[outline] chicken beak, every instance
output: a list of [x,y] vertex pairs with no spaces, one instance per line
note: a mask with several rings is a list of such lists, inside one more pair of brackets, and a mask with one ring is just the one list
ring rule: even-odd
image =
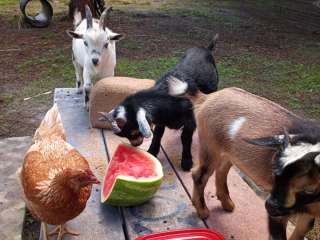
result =
[[89,183],[94,184],[100,184],[100,182],[94,175],[90,175],[88,181]]

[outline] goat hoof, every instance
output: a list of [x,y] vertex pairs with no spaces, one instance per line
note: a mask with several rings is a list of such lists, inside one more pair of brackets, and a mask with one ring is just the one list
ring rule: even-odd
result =
[[181,162],[181,167],[183,171],[190,171],[193,165],[193,163],[191,159],[183,159]]
[[89,112],[89,102],[85,102],[85,105],[84,106],[87,112]]
[[83,89],[81,88],[77,88],[77,92],[75,93],[80,94],[84,93],[83,92]]
[[236,205],[232,202],[233,201],[229,199],[229,200],[222,202],[221,203],[224,210],[228,212],[232,212],[234,210],[235,206]]
[[157,157],[158,151],[156,151],[153,149],[148,149],[148,153],[152,154],[153,156]]
[[200,218],[203,219],[207,219],[208,218],[210,214],[209,209],[205,208],[206,209],[197,210],[197,212]]

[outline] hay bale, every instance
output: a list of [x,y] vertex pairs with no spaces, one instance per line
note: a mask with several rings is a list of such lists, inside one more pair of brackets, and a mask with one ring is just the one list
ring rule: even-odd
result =
[[116,106],[128,96],[138,91],[149,88],[153,86],[155,82],[154,80],[146,79],[141,79],[125,77],[109,77],[101,80],[96,83],[92,89],[90,95],[89,110],[90,122],[92,127],[97,128],[105,128],[110,129],[111,125],[106,122],[102,122],[98,120],[98,112],[107,112],[111,110]]

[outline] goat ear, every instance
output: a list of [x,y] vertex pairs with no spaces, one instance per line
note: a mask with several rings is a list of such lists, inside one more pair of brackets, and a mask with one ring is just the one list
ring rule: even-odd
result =
[[315,164],[319,167],[320,167],[320,151],[318,154],[314,159]]
[[101,15],[99,21],[99,25],[100,29],[103,29],[104,30],[106,26],[106,19],[108,14],[112,11],[112,7],[106,7],[102,14]]
[[217,34],[215,34],[208,47],[207,47],[209,51],[214,51],[216,47],[219,36],[218,32]]
[[152,133],[150,126],[146,118],[146,111],[142,108],[140,108],[137,113],[137,123],[138,121],[139,130],[144,137],[151,137]]
[[83,38],[83,34],[80,34],[70,30],[67,30],[66,33],[72,38],[78,39],[82,39]]
[[284,134],[282,135],[278,135],[270,137],[259,138],[253,139],[244,139],[247,143],[255,145],[268,147],[270,148],[283,150],[288,147],[291,143],[291,136],[295,136],[293,135],[290,136],[286,128],[283,128]]
[[123,34],[113,33],[112,35],[111,33],[110,40],[116,41],[119,41],[125,38],[125,35]]
[[85,5],[85,11],[87,23],[87,29],[92,28],[93,24],[92,14],[90,9],[88,5]]
[[275,136],[271,137],[269,137],[259,138],[252,139],[244,138],[243,140],[248,143],[254,145],[266,147],[274,149],[277,149],[282,148],[283,144],[284,144],[283,139],[283,137]]

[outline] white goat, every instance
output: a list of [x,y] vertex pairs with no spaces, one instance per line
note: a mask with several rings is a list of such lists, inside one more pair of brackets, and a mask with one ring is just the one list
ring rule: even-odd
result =
[[107,7],[101,15],[100,20],[92,18],[92,14],[90,9],[87,5],[85,8],[86,15],[86,19],[82,19],[80,12],[76,11],[74,18],[74,24],[75,30],[66,32],[73,38],[72,45],[73,54],[72,58],[76,74],[76,85],[79,94],[83,92],[81,86],[83,81],[83,85],[85,96],[85,105],[88,110],[88,104],[90,92],[92,85],[92,80],[107,77],[114,76],[114,71],[116,63],[116,53],[115,42],[122,39],[124,35],[115,33],[105,26],[105,19],[107,15],[112,9],[111,7]]

